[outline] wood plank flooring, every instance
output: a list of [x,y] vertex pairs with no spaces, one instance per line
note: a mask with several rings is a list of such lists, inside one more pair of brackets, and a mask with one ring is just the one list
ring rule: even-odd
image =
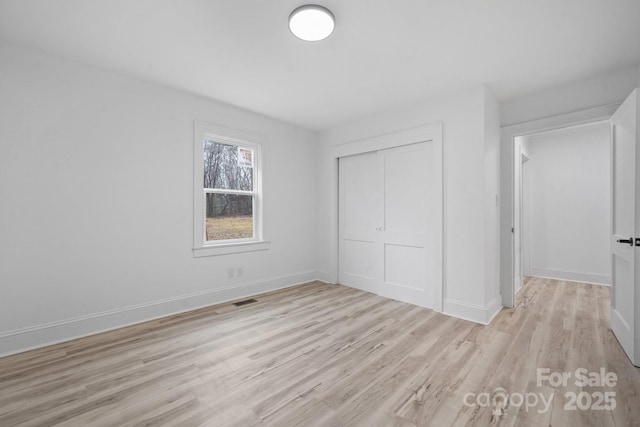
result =
[[[0,426],[405,426],[640,426],[640,371],[629,362],[609,328],[609,290],[605,287],[533,278],[518,294],[516,309],[502,311],[489,327],[482,326],[346,287],[316,282],[257,297],[258,302],[239,307],[225,304],[0,359]],[[598,392],[615,392],[614,410],[565,410],[566,393],[583,393],[582,406]],[[577,368],[615,373],[619,379],[614,387],[576,387],[574,373]],[[573,375],[566,385],[537,384],[537,368]],[[519,396],[533,403],[533,395],[549,400],[549,406],[520,404]],[[506,405],[499,389],[509,394]]]

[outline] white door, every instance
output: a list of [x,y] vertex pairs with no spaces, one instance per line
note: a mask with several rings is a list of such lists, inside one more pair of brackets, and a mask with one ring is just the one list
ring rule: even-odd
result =
[[438,200],[439,195],[429,167],[434,162],[433,143],[419,143],[379,151],[339,158],[339,283],[424,307],[433,307],[433,296],[438,260],[435,233],[432,226],[438,219],[437,207],[428,205],[427,200]]
[[640,293],[640,268],[637,268],[640,263],[640,238],[640,219],[636,218],[640,211],[640,174],[637,167],[640,154],[640,138],[637,128],[639,120],[638,115],[638,102],[639,92],[637,88],[620,107],[612,117],[612,221],[611,244],[612,286],[611,305],[611,327],[619,342],[634,365],[640,366]]
[[433,231],[428,226],[434,222],[431,217],[434,213],[433,206],[429,207],[426,201],[435,199],[433,181],[430,177],[428,165],[432,164],[432,144],[420,143],[381,151],[378,154],[380,187],[382,191],[381,221],[379,231],[378,253],[379,265],[379,293],[383,296],[426,307],[433,307],[433,284],[430,279],[431,273],[435,268],[435,255],[427,242],[433,241]]
[[376,152],[339,158],[339,252],[340,256],[339,269],[339,283],[370,292],[378,293],[376,265],[378,232],[377,228],[380,223],[379,214],[380,197],[377,168],[378,157]]

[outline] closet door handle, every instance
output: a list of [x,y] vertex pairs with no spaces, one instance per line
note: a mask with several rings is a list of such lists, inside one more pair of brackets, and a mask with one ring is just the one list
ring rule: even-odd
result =
[[618,239],[617,242],[620,243],[625,243],[631,245],[629,246],[633,246],[634,245],[633,238],[628,238],[630,239]]

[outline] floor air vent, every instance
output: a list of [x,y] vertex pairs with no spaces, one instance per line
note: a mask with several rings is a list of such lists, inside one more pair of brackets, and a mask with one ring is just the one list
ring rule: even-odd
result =
[[257,302],[257,300],[253,299],[246,299],[248,300],[239,301],[232,304],[236,306],[238,306],[237,307]]

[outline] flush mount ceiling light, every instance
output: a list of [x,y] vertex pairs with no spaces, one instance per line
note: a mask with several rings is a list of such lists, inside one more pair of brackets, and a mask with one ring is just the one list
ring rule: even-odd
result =
[[298,38],[305,41],[319,41],[325,39],[331,35],[335,27],[334,17],[332,13],[324,7],[317,5],[311,4],[296,8],[291,14],[289,18],[289,27],[292,33]]

